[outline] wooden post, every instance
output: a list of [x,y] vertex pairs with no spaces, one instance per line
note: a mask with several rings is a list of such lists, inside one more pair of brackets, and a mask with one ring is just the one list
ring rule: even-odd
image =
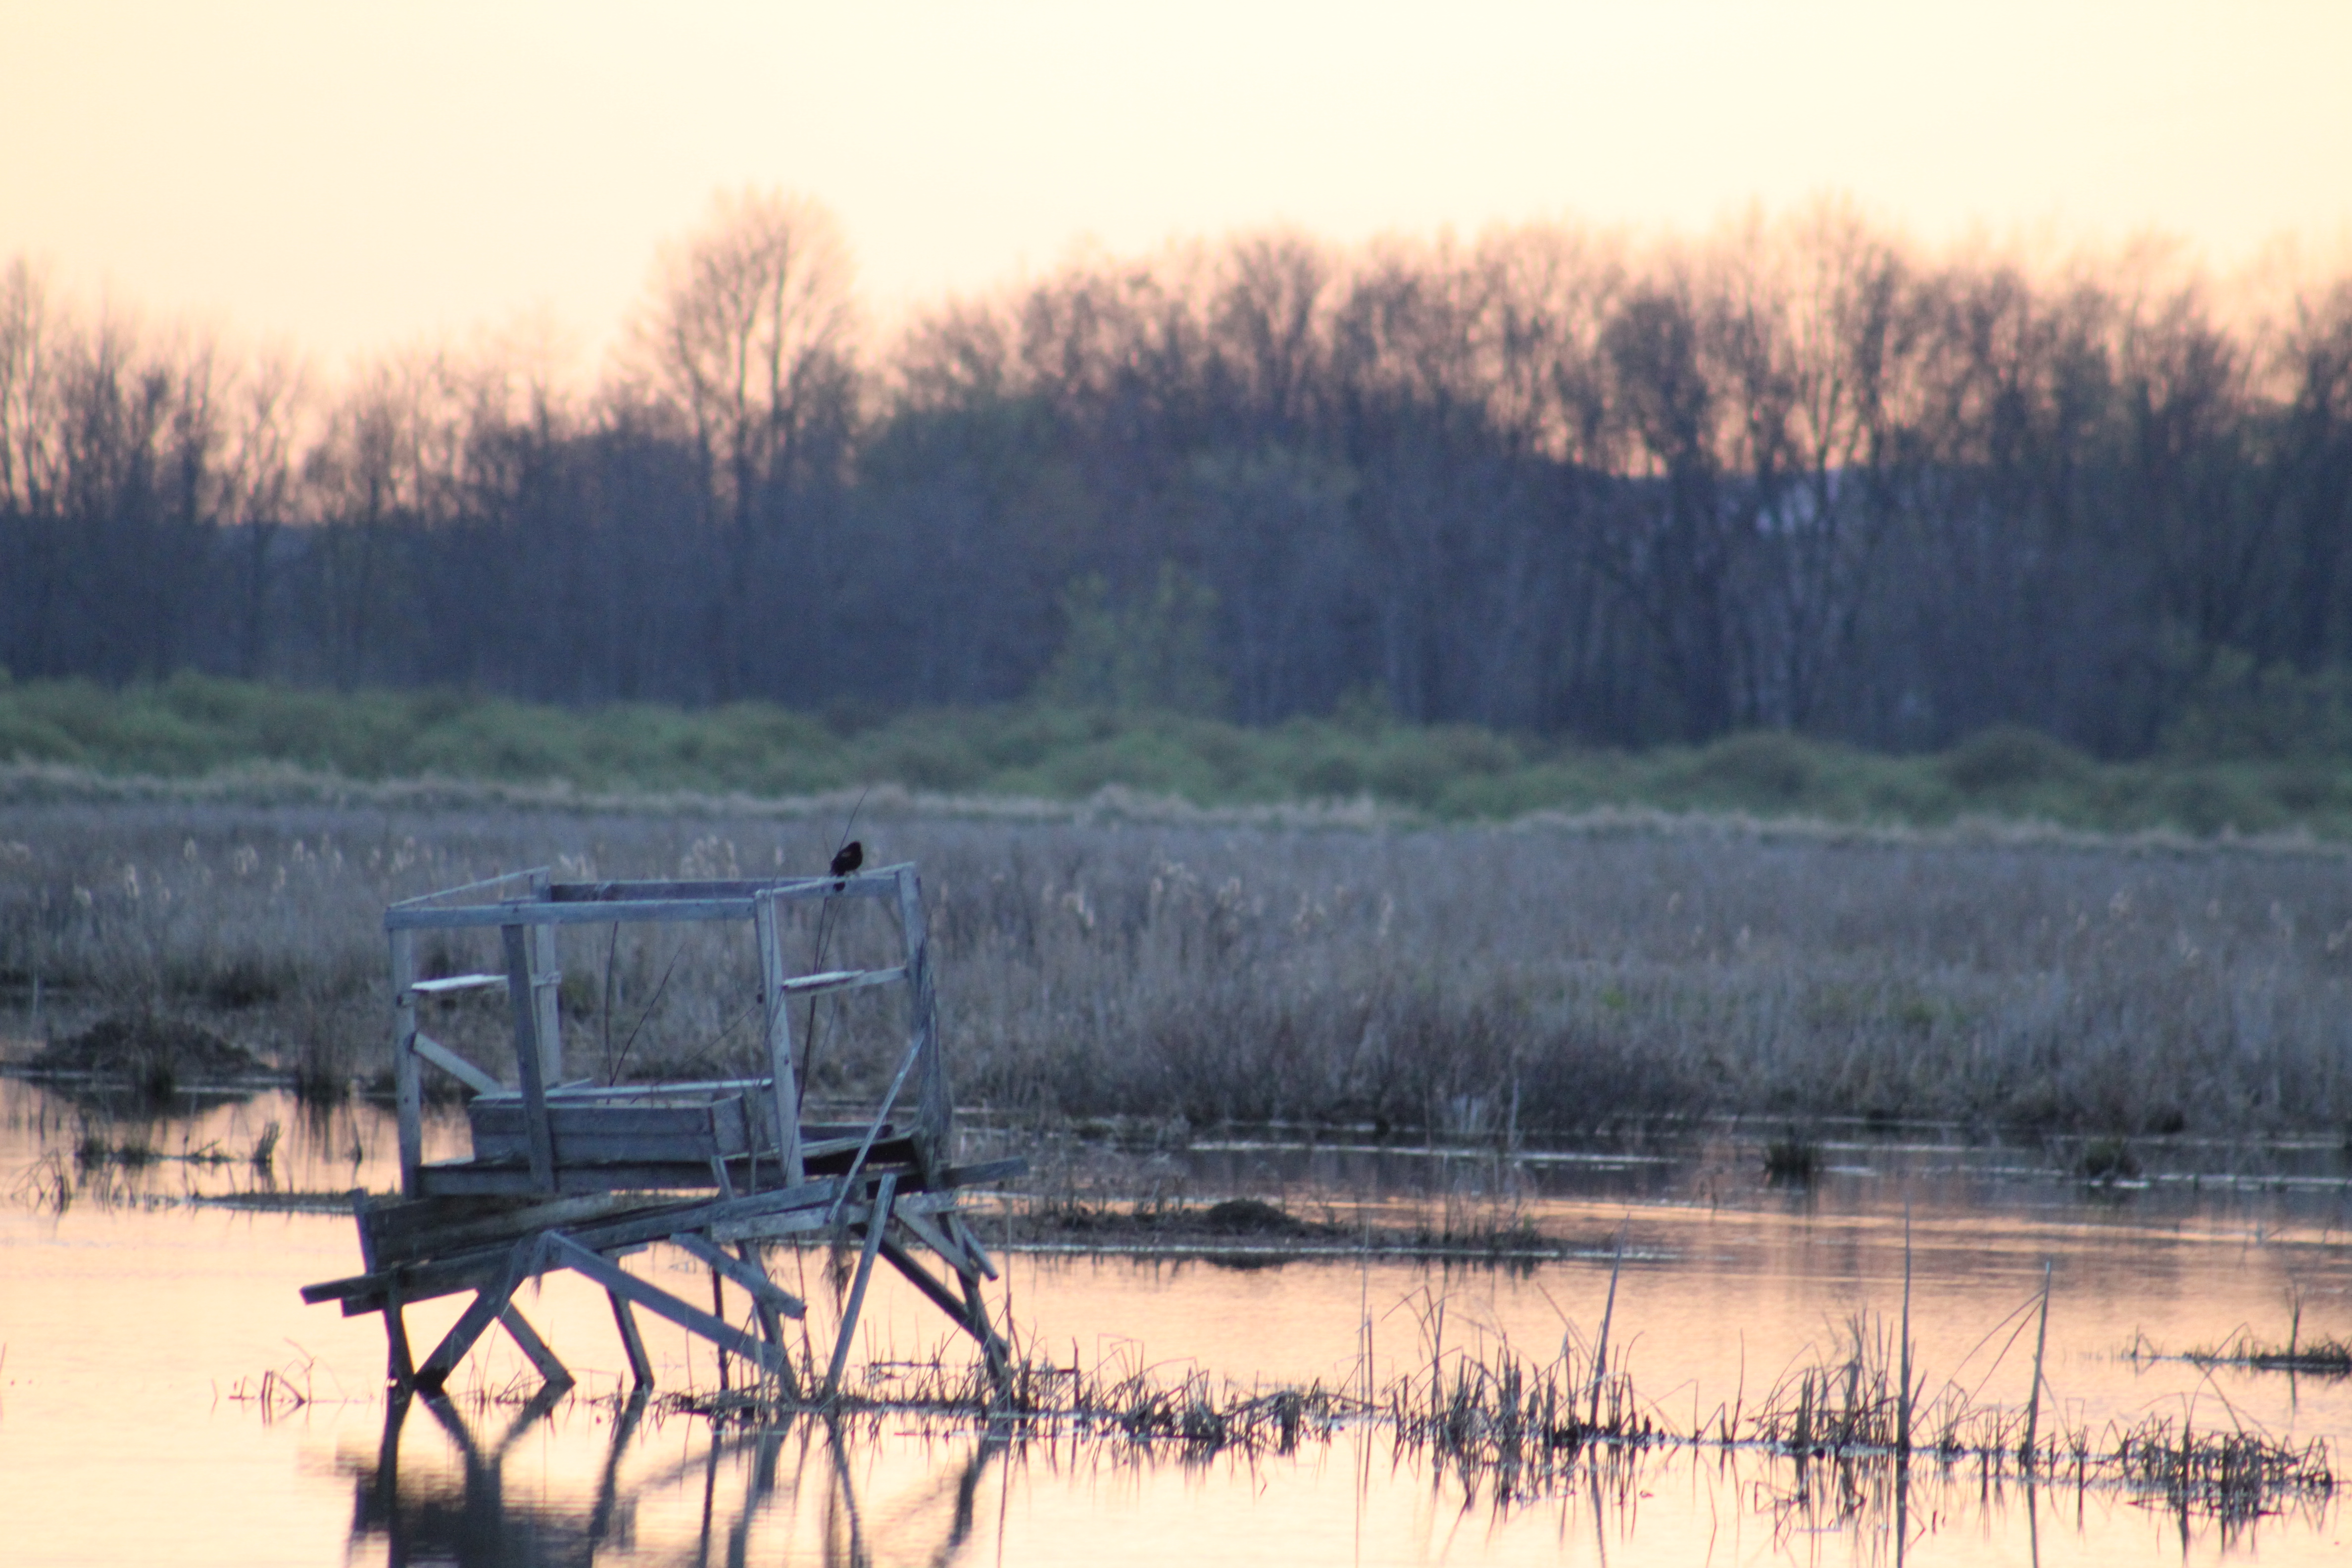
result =
[[520,1086],[530,1145],[530,1172],[535,1186],[551,1194],[556,1188],[551,1131],[541,1069],[533,943],[526,926],[511,924],[502,927]]
[[754,899],[754,924],[761,967],[762,1001],[772,1081],[772,1128],[784,1186],[798,1185],[805,1180],[798,1112],[799,1097],[793,1063],[788,996],[784,990],[785,970],[773,896]]
[[393,1047],[402,1193],[406,1198],[421,1197],[422,1135],[422,1097],[419,1068],[413,1047],[417,1033],[415,999],[412,988],[415,979],[414,931],[399,928],[389,932],[390,969],[395,1008]]
[[895,1173],[881,1176],[866,1225],[865,1244],[845,1310],[828,1373],[820,1398],[828,1403],[835,1397],[845,1366],[855,1330],[877,1257],[882,1244],[894,1203],[897,1176]]
[[654,1377],[653,1369],[630,1303],[626,1299],[608,1289],[607,1295],[626,1356],[629,1362],[635,1384],[641,1390],[651,1386]]
[[943,1060],[938,1045],[934,985],[928,958],[927,929],[919,875],[911,865],[898,872],[898,892],[906,954],[906,978],[908,1001],[910,1044],[918,1050],[917,1156],[927,1180],[935,1179],[951,1156],[951,1108]]
[[[559,965],[556,927],[551,923],[534,923],[530,928],[541,1083],[550,1087],[563,1081],[560,984],[562,978]],[[531,898],[541,902],[551,900],[550,872],[544,868],[530,872]]]

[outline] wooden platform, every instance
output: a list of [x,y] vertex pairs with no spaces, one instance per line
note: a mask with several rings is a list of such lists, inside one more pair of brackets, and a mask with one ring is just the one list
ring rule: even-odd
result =
[[[1019,1174],[1024,1162],[950,1167],[951,1113],[933,1002],[919,881],[911,865],[842,877],[753,881],[556,882],[539,870],[406,901],[388,909],[402,1181],[400,1196],[362,1199],[356,1215],[364,1272],[304,1288],[305,1300],[385,1318],[391,1381],[401,1389],[436,1389],[493,1322],[502,1327],[551,1384],[571,1376],[512,1304],[520,1285],[552,1269],[575,1270],[606,1289],[625,1352],[640,1384],[653,1378],[634,1313],[653,1311],[754,1364],[799,1398],[782,1324],[804,1316],[804,1304],[772,1282],[759,1259],[761,1245],[838,1230],[862,1245],[820,1399],[837,1389],[874,1263],[884,1258],[978,1342],[992,1368],[1002,1369],[1004,1352],[980,1290],[996,1268],[955,1206],[958,1189]],[[564,1082],[553,930],[583,919],[597,922],[748,920],[755,928],[767,1075],[733,1080],[611,1085]],[[787,1002],[874,984],[905,989],[908,1042],[895,1075],[866,1121],[803,1123]],[[788,974],[777,930],[781,903],[877,898],[894,904],[904,962],[885,968]],[[508,1085],[417,1028],[418,999],[489,987],[507,992],[519,1081]],[[709,1268],[719,1300],[728,1282],[750,1297],[761,1331],[755,1336],[618,1267],[621,1258],[658,1242],[680,1247]],[[496,927],[502,936],[505,973],[418,978],[413,945],[417,930]],[[431,1067],[467,1087],[470,1155],[433,1164],[423,1161],[422,1071]],[[422,1362],[412,1359],[403,1313],[409,1303],[467,1290],[476,1298],[446,1337]]]

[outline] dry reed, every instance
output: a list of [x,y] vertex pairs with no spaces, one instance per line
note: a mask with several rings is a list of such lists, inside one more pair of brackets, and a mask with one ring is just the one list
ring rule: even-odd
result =
[[[1411,831],[1337,822],[918,816],[902,802],[869,805],[860,827],[877,858],[923,864],[959,1098],[1020,1118],[1128,1117],[1178,1128],[1287,1120],[1493,1142],[1711,1111],[1949,1119],[2112,1134],[2340,1126],[2352,1119],[2352,883],[2336,851],[1985,833],[1861,834],[1632,817]],[[687,816],[494,807],[265,805],[192,800],[0,805],[0,1031],[58,1033],[109,1012],[146,1008],[205,1019],[331,1093],[383,1073],[387,1022],[379,914],[387,900],[532,863],[569,875],[755,875],[822,867],[839,813]],[[723,947],[604,946],[604,931],[566,934],[570,1034],[593,1070],[652,1071],[744,1055],[748,963]],[[854,1087],[855,1052],[820,1072],[819,1091]],[[484,1021],[479,1049],[494,1064],[502,1046]]]

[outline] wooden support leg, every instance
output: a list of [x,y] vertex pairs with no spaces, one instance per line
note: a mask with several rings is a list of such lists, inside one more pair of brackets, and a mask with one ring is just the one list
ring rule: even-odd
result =
[[891,1173],[880,1178],[866,1227],[866,1240],[846,1304],[821,1399],[828,1403],[836,1397],[876,1258],[883,1243],[895,1199],[897,1175]]
[[970,1273],[958,1275],[965,1283],[965,1292],[961,1300],[898,1241],[885,1238],[880,1254],[957,1325],[971,1335],[990,1359],[992,1372],[1003,1358],[1003,1344],[995,1333],[978,1293],[976,1280]]
[[516,1288],[538,1269],[541,1239],[528,1237],[515,1245],[501,1277],[477,1290],[476,1298],[416,1373],[415,1384],[429,1393],[440,1391],[450,1373],[484,1331],[505,1312]]
[[416,1373],[409,1340],[405,1331],[402,1295],[396,1279],[386,1287],[383,1313],[388,1342],[388,1380],[404,1399],[415,1385]]
[[706,1339],[726,1350],[767,1367],[781,1363],[782,1352],[744,1333],[722,1321],[630,1274],[608,1259],[559,1232],[548,1232],[543,1237],[551,1267],[567,1268],[583,1274],[604,1288]]
[[1010,1373],[1008,1347],[993,1328],[976,1273],[967,1270],[959,1275],[970,1318],[982,1342],[992,1378],[1001,1391]]
[[[785,1346],[782,1323],[783,1316],[803,1317],[804,1309],[787,1312],[759,1291],[753,1292],[763,1337],[778,1351],[776,1368],[786,1396],[796,1404],[802,1396]],[[768,1279],[754,1243],[743,1242],[736,1247],[743,1268],[763,1279]],[[795,1308],[802,1308],[797,1300],[770,1284],[775,1294]]]
[[[715,1267],[710,1272],[712,1303],[711,1315],[722,1321],[726,1321],[722,1278]],[[721,1392],[727,1392],[730,1387],[728,1355],[724,1347],[719,1346],[716,1355],[719,1384]]]
[[992,1281],[1001,1278],[999,1270],[972,1227],[961,1214],[951,1212],[948,1216],[948,1228],[950,1235],[962,1245],[982,1273]]
[[607,1290],[607,1294],[615,1321],[631,1369],[634,1384],[640,1391],[649,1388],[653,1382],[653,1370],[629,1301],[619,1294]]
[[575,1381],[563,1364],[510,1302],[499,1318],[501,1325],[534,1366],[550,1387],[560,1389],[571,1386]]

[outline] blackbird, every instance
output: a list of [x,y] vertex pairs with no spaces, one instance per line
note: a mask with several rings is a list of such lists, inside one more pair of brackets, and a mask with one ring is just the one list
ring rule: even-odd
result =
[[836,878],[844,877],[857,870],[864,861],[862,841],[852,840],[839,850],[832,859],[829,874]]

